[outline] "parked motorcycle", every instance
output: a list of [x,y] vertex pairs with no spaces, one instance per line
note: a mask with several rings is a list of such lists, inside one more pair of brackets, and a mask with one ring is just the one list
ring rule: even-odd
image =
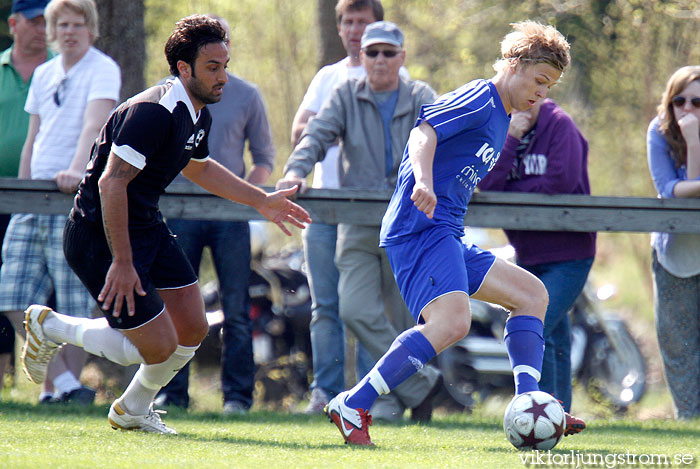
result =
[[[616,315],[604,310],[602,302],[610,297],[611,286],[607,285],[594,292],[588,283],[569,312],[572,330],[572,377],[584,386],[589,395],[595,400],[609,405],[619,412],[625,411],[629,405],[639,401],[645,392],[646,369],[643,355],[623,320]],[[507,312],[499,306],[476,300],[470,300],[472,316],[472,327],[467,336],[437,356],[437,363],[443,374],[445,388],[452,398],[467,409],[471,408],[477,400],[483,400],[491,394],[497,392],[512,394],[514,387],[513,376],[503,338]],[[509,250],[500,251],[496,248],[495,253],[502,257],[509,257]]]
[[[299,248],[273,253],[263,251],[258,236],[254,236],[252,270],[249,287],[253,325],[254,355],[258,370],[256,374],[256,402],[279,407],[303,398],[312,377],[311,350],[309,327],[311,315],[311,302],[304,264],[303,251]],[[620,411],[640,400],[645,391],[646,370],[643,355],[624,322],[614,314],[604,310],[602,303],[612,295],[609,284],[594,292],[588,284],[569,312],[572,326],[572,374],[574,379],[585,387],[591,397]],[[448,405],[457,405],[469,409],[479,400],[483,400],[493,393],[513,393],[513,376],[503,337],[507,312],[499,306],[476,300],[470,300],[472,323],[469,335],[438,355],[436,361],[443,375],[445,390],[440,394],[449,400]],[[217,363],[219,358],[207,356],[207,351],[220,347],[219,336],[223,320],[218,299],[216,282],[204,285],[203,290],[211,332],[195,358]],[[500,257],[513,258],[512,246],[490,250]]]

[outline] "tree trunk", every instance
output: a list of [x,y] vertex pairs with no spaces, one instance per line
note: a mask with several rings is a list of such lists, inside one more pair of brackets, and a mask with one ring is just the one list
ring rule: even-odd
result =
[[336,0],[317,0],[317,16],[320,45],[319,52],[319,68],[325,65],[337,62],[346,56],[347,54],[338,35],[335,13],[335,8]]
[[[2,51],[9,47],[13,43],[13,38],[9,30],[9,24],[5,21],[0,21],[0,51]],[[4,20],[10,16],[11,12],[12,0],[0,0],[0,18]]]
[[145,45],[144,0],[98,0],[97,4],[99,16],[100,37],[95,45],[115,60],[121,68],[121,76],[122,82],[121,95],[122,101],[136,94],[144,89],[145,85],[144,72],[146,56]]

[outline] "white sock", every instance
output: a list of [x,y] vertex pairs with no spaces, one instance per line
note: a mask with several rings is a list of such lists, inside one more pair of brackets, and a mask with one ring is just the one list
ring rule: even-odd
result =
[[61,396],[81,387],[82,386],[79,380],[69,371],[65,371],[54,379],[53,383],[55,390],[55,394]]
[[47,337],[57,343],[68,343],[79,347],[83,347],[82,338],[82,328],[87,324],[94,320],[89,318],[74,317],[54,312],[52,314],[48,314],[42,325],[42,329]]
[[175,351],[168,359],[161,363],[150,365],[142,364],[124,393],[119,399],[120,403],[126,412],[132,415],[142,415],[147,413],[152,402],[159,390],[168,383],[177,373],[181,368],[191,360],[199,346],[190,347],[178,345]]
[[39,395],[38,400],[41,401],[45,398],[48,397],[48,398],[52,398],[54,397],[54,393],[51,392],[41,391]]
[[120,332],[110,327],[106,318],[93,319],[77,327],[77,334],[84,350],[94,355],[100,356],[120,365],[125,366],[134,364],[145,363],[137,348]]

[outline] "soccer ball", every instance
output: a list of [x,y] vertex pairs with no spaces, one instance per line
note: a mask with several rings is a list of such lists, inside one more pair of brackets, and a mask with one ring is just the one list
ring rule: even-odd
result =
[[506,435],[511,444],[520,450],[548,450],[554,448],[562,438],[565,427],[565,413],[559,402],[551,395],[541,391],[532,391],[515,396],[509,404],[505,412],[503,424]]

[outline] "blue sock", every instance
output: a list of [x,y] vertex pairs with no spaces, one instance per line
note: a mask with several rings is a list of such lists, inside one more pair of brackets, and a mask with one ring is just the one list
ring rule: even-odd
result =
[[505,328],[505,343],[513,370],[515,382],[515,394],[518,395],[527,392],[539,390],[538,382],[540,378],[544,351],[543,322],[535,316],[513,316],[507,322]]
[[368,410],[380,394],[385,394],[399,385],[418,371],[431,359],[436,355],[434,348],[421,332],[416,329],[409,329],[400,334],[394,341],[385,355],[377,362],[372,370],[351,390],[345,403],[348,407]]

